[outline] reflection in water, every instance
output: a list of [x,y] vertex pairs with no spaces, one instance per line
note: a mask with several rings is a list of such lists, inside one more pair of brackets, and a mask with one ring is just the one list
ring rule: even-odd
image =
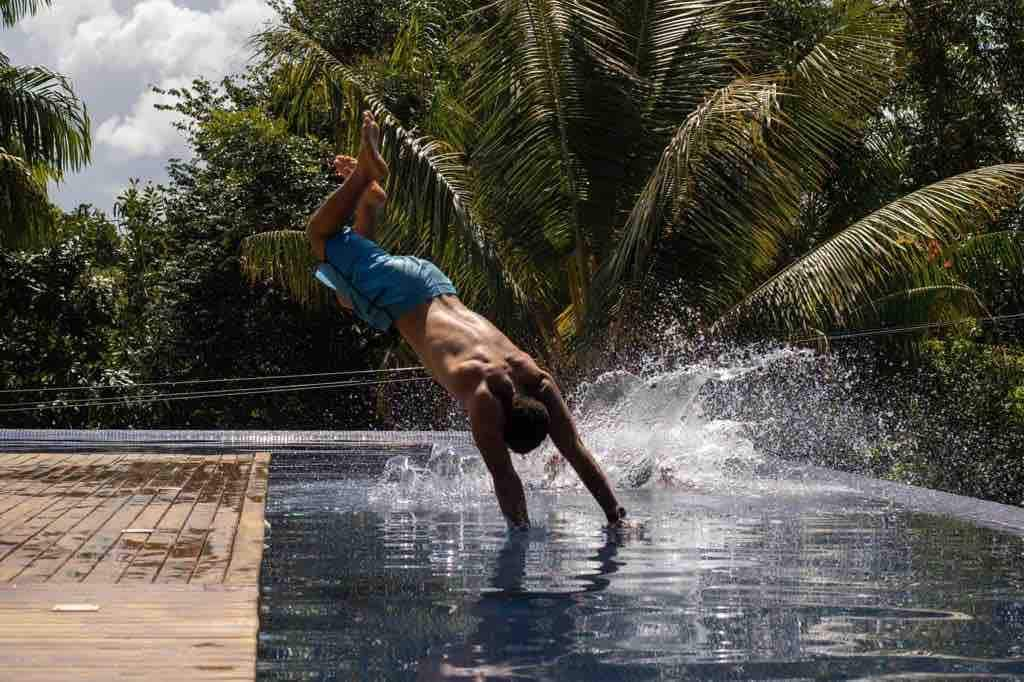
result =
[[849,679],[902,676],[1024,679],[1024,542],[1021,537],[828,487],[795,488],[792,481],[733,488],[730,492],[645,490],[628,493],[626,502],[647,520],[643,534],[609,538],[589,497],[573,491],[530,491],[529,502],[538,528],[526,535],[509,535],[490,497],[458,505],[386,494],[373,480],[304,481],[294,459],[285,474],[272,472],[267,518],[271,526],[264,562],[259,674],[261,680],[333,679],[470,680]]
[[580,592],[550,592],[529,590],[527,584],[527,557],[532,538],[543,533],[511,533],[495,557],[495,566],[489,588],[471,608],[470,613],[479,621],[473,632],[455,646],[446,646],[434,656],[424,658],[418,665],[416,680],[471,679],[492,679],[508,677],[529,677],[536,669],[556,666],[559,658],[572,650],[578,628],[576,614],[587,597],[605,589],[610,583],[607,577],[617,571],[620,564],[614,561],[622,537],[611,537],[588,561],[597,565],[597,572],[581,574],[576,579],[589,584]]

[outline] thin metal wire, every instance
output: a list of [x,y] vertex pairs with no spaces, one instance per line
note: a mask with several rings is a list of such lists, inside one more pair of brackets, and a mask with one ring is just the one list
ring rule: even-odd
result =
[[[367,381],[327,382],[281,386],[161,394],[136,397],[125,396],[78,399],[55,404],[39,402],[32,404],[20,403],[0,403],[0,413],[5,413],[135,404],[205,398],[226,397],[351,387],[361,387],[401,383],[425,382],[433,379],[424,378]],[[38,392],[99,390],[222,383],[234,383],[334,376],[356,376],[372,374],[394,374],[403,372],[424,371],[424,367],[403,368],[234,378],[154,382],[121,386],[53,387],[26,389],[2,389],[0,394]],[[1017,314],[963,319],[892,328],[882,328],[832,335],[821,335],[789,340],[794,344],[828,341],[840,341],[908,333],[952,326],[966,322],[998,322],[1024,319],[1024,313]]]
[[114,406],[124,406],[157,402],[252,395],[314,390],[351,388],[395,384],[434,381],[426,377],[420,378],[396,379],[360,382],[353,381],[345,382],[326,382],[286,386],[240,389],[227,389],[214,391],[161,394],[152,396],[85,399],[57,404],[37,403],[29,405],[22,403],[7,404],[0,409],[0,413],[30,412],[35,411]]
[[794,344],[814,342],[823,340],[832,341],[839,341],[880,336],[893,335],[953,326],[967,322],[997,322],[1024,319],[1024,313],[1010,315],[994,316],[982,318],[973,317],[956,320],[937,322],[894,328],[880,328],[834,335],[822,335],[790,340]]
[[[106,396],[65,400],[60,401],[59,405],[68,407],[83,406],[95,404],[120,404],[131,401],[147,399],[151,400],[189,396],[194,397],[215,397],[237,395],[257,394],[267,392],[275,392],[271,389],[294,390],[300,390],[316,388],[338,387],[348,385],[360,385],[363,382],[343,381],[341,382],[321,382],[275,386],[243,388],[225,388],[206,391],[190,391],[175,393],[160,393],[135,397],[129,396]],[[34,403],[15,402],[13,403],[0,403],[0,408],[20,408]],[[55,403],[43,400],[35,401],[34,405],[43,406]]]
[[19,393],[64,392],[78,391],[145,388],[161,386],[192,385],[219,383],[234,383],[277,380],[339,376],[350,376],[374,374],[390,374],[425,370],[424,367],[400,368],[302,374],[262,376],[256,377],[186,380],[172,380],[160,382],[139,383],[127,385],[108,385],[53,387],[42,387],[11,389],[0,389],[0,394]]

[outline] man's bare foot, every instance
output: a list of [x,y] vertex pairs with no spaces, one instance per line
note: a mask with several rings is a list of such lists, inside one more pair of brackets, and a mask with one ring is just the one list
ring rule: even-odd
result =
[[342,179],[347,179],[354,171],[357,164],[357,160],[351,156],[343,155],[338,155],[334,158],[333,167],[336,175]]
[[382,183],[388,178],[389,168],[380,153],[380,129],[371,112],[367,111],[363,115],[362,142],[358,159],[358,163],[364,170],[369,178],[378,182]]

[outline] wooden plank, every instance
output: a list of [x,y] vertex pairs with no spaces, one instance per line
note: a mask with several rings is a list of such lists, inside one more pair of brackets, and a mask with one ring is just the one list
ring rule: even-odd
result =
[[73,527],[95,510],[105,496],[116,490],[126,477],[133,456],[128,455],[108,463],[107,467],[93,482],[95,486],[87,490],[85,496],[70,500],[63,500],[64,508],[56,518],[38,516],[6,532],[14,541],[20,541],[18,547],[0,563],[0,582],[11,579],[40,554],[62,538]]
[[61,478],[61,474],[67,472],[68,467],[65,461],[71,459],[69,455],[60,457],[36,459],[32,461],[32,467],[21,470],[16,469],[5,476],[4,485],[5,499],[0,505],[0,524],[3,523],[3,515],[24,501],[43,491]]
[[156,496],[160,487],[171,482],[184,463],[176,458],[163,458],[152,463],[159,469],[157,475],[134,492],[117,512],[112,516],[80,547],[73,554],[60,569],[51,575],[49,580],[59,582],[78,582],[86,577],[114,544],[120,540],[124,529],[133,527],[137,518]]
[[56,466],[71,458],[71,453],[30,453],[16,461],[10,460],[0,468],[6,478],[11,478],[15,480],[6,482],[6,486],[11,486],[20,479],[25,480],[32,478],[47,467]]
[[21,524],[0,532],[0,582],[8,579],[16,573],[10,571],[11,566],[15,564],[21,565],[32,558],[66,532],[67,519],[80,514],[81,510],[91,508],[90,495],[101,489],[118,471],[116,467],[119,458],[112,458],[104,463],[103,469],[77,482],[81,489],[72,489],[73,495],[59,498],[42,513],[24,520]]
[[100,501],[96,496],[111,485],[116,486],[125,474],[122,464],[130,458],[126,457],[109,461],[103,472],[97,475],[95,480],[89,479],[90,483],[83,497],[64,499],[60,502],[62,507],[58,516],[37,516],[27,520],[22,524],[4,532],[4,541],[15,544],[14,549],[6,553],[0,562],[0,583],[13,579],[32,561],[53,544],[58,541],[83,518],[93,511]]
[[[191,585],[57,585],[46,583],[17,587],[0,585],[0,678],[24,680],[244,680],[251,682],[255,675],[258,622],[258,589],[255,585],[241,588]],[[55,597],[98,604],[100,610],[88,613],[56,613],[50,610]]]
[[165,514],[157,531],[149,536],[119,580],[119,583],[142,582],[152,582],[159,572],[176,542],[181,529],[191,512],[198,498],[213,475],[219,467],[220,456],[212,456],[207,458],[182,489],[169,510]]
[[[0,545],[10,537],[19,535],[26,525],[38,519],[52,520],[60,515],[62,511],[82,499],[89,496],[111,471],[110,465],[117,462],[117,457],[85,462],[79,467],[76,475],[68,477],[53,486],[47,491],[34,496],[34,502],[28,505],[22,505],[16,510],[10,510],[6,518],[8,522],[0,528]],[[0,550],[0,558],[4,554]]]
[[224,580],[231,557],[235,535],[238,525],[252,468],[252,456],[246,456],[229,470],[228,480],[205,543],[201,550],[189,581],[201,584],[220,583]]
[[47,474],[34,480],[12,496],[4,511],[0,513],[0,531],[19,525],[24,519],[45,511],[70,488],[75,488],[78,482],[93,476],[109,462],[111,458],[95,454],[77,456],[70,459],[61,461],[57,466],[52,466]]
[[228,483],[229,468],[233,468],[237,460],[235,455],[224,455],[218,465],[216,472],[197,499],[175,542],[164,564],[155,578],[156,583],[180,583],[188,581],[195,569],[204,546],[211,531],[211,526]]
[[[74,668],[68,669],[60,669],[42,672],[37,668],[21,668],[5,667],[4,671],[10,673],[10,679],[20,682],[66,682],[71,679],[77,682],[111,682],[111,680],[138,680],[167,679],[175,682],[180,679],[171,675],[164,678],[154,678],[152,673],[145,670],[136,671],[113,668],[106,670],[99,669],[84,671],[80,674]],[[244,677],[238,677],[228,673],[215,672],[204,672],[202,677],[193,677],[194,680],[224,682],[252,682],[252,676]]]
[[270,453],[258,453],[254,459],[237,530],[235,536],[231,557],[224,582],[231,585],[258,584],[264,540],[264,524],[265,504],[268,487]]
[[0,460],[0,472],[6,473],[11,472],[16,474],[20,472],[23,473],[29,471],[28,467],[48,463],[54,464],[70,456],[70,453],[19,453],[15,455],[3,456]]
[[6,453],[0,452],[0,472],[6,471],[15,466],[22,467],[31,460],[46,457],[41,453]]
[[31,489],[27,488],[17,495],[20,501],[11,507],[4,513],[0,513],[0,531],[19,525],[26,519],[45,512],[70,490],[74,489],[82,481],[91,477],[98,468],[102,468],[102,463],[98,455],[86,455],[80,459],[62,465],[43,480],[38,481]]
[[32,582],[44,581],[59,570],[69,559],[93,537],[98,530],[130,500],[138,488],[144,485],[158,476],[166,461],[149,457],[137,456],[128,461],[124,467],[125,473],[114,490],[101,490],[92,499],[97,499],[99,503],[94,509],[69,528],[65,534],[26,565],[16,580]]
[[[9,517],[10,531],[19,541],[11,562],[0,560],[0,582],[4,574],[18,578],[16,583],[0,583],[0,679],[37,680],[252,680],[255,676],[258,623],[258,576],[263,540],[263,511],[269,455],[256,456],[134,456],[80,459],[69,468],[56,470],[52,458],[35,456],[10,461],[12,478],[23,479],[31,471],[31,489],[40,500]],[[138,548],[128,548],[120,531],[128,527],[158,529]],[[214,584],[232,573],[238,585]],[[100,584],[101,579],[121,580],[119,584]],[[127,556],[111,557],[124,546]],[[66,605],[66,610],[54,611],[55,604]],[[0,487],[6,481],[0,466]],[[27,468],[16,472],[18,461]]]
[[[197,454],[185,459],[167,482],[165,487],[159,484],[156,496],[131,525],[133,529],[159,529],[165,516],[177,499],[182,489],[201,467],[206,458]],[[122,534],[101,560],[85,578],[85,582],[115,584],[133,563],[140,550],[146,545],[152,533]]]

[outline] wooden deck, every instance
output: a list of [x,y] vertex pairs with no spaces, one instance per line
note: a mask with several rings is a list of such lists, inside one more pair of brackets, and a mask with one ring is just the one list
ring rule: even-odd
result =
[[259,569],[263,545],[263,516],[269,454],[214,455],[25,453],[0,456],[0,680],[163,680],[252,680],[255,673]]

